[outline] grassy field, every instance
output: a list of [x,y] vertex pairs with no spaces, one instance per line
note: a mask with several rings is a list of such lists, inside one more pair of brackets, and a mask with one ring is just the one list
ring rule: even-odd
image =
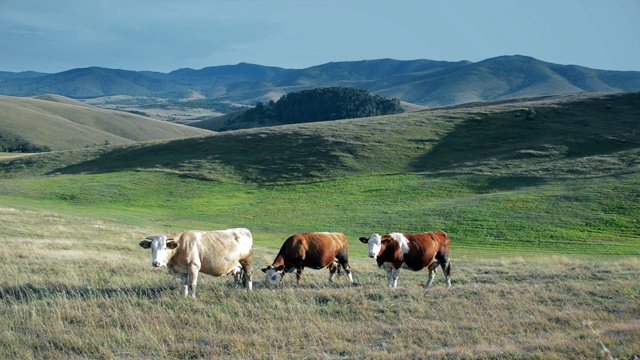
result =
[[[149,252],[137,247],[137,239],[150,230],[85,215],[68,215],[47,211],[31,211],[2,207],[0,213],[4,232],[14,231],[14,236],[2,236],[5,249],[0,255],[0,296],[3,304],[0,308],[0,357],[9,359],[160,358],[283,358],[359,358],[363,359],[448,358],[627,358],[640,352],[640,280],[640,260],[636,257],[567,256],[557,255],[533,256],[529,253],[482,253],[455,249],[453,253],[453,288],[446,289],[440,273],[431,289],[422,289],[427,273],[402,272],[397,290],[387,290],[384,274],[368,258],[352,256],[356,285],[350,286],[344,276],[329,284],[327,271],[306,270],[300,288],[295,287],[294,277],[285,277],[283,287],[270,289],[260,271],[255,277],[254,293],[232,287],[232,278],[201,277],[198,299],[181,298],[176,281],[168,276],[165,269],[151,269]],[[258,245],[255,252],[255,268],[270,262],[278,250]]]
[[478,175],[437,175],[415,174],[361,177],[307,184],[261,186],[223,183],[199,180],[161,172],[119,172],[111,173],[1,180],[0,198],[3,203],[19,205],[26,200],[33,201],[36,208],[47,207],[56,211],[91,214],[163,232],[179,231],[190,228],[212,229],[241,226],[253,230],[258,245],[278,247],[285,235],[307,231],[342,231],[350,238],[392,231],[418,232],[442,228],[450,234],[457,248],[478,250],[554,252],[583,254],[640,255],[640,189],[640,178],[633,174],[601,179],[576,179],[572,181],[517,182],[513,179]]
[[[32,359],[49,358],[321,358],[627,358],[640,352],[640,129],[637,112],[637,94],[566,101],[562,98],[544,101],[459,107],[387,117],[239,131],[193,139],[91,148],[24,156],[0,156],[0,239],[6,246],[0,257],[0,328],[0,358]],[[255,240],[255,292],[233,289],[231,278],[201,277],[198,300],[178,297],[177,282],[163,270],[150,267],[150,254],[136,245],[143,236],[189,229],[217,229],[242,226],[251,229]],[[453,288],[446,289],[439,273],[433,289],[424,290],[427,273],[402,271],[397,290],[387,290],[384,272],[365,256],[366,247],[357,237],[393,231],[413,232],[444,229],[452,238]],[[286,236],[302,231],[341,231],[347,235],[357,285],[350,287],[344,277],[329,285],[327,271],[306,270],[300,289],[289,276],[280,289],[270,289],[259,269],[270,264]]]

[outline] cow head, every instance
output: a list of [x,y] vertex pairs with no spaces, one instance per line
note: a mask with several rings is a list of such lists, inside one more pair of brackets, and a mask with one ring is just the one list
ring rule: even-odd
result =
[[165,235],[148,236],[140,242],[139,246],[146,249],[151,248],[152,250],[152,266],[157,267],[166,266],[170,252],[173,248],[174,249],[178,247],[178,242],[173,239],[174,238],[169,238]]
[[282,280],[284,276],[285,272],[285,267],[284,265],[280,265],[276,267],[270,265],[267,268],[261,269],[266,275],[267,280],[271,285],[275,285],[279,284]]
[[387,238],[383,239],[379,234],[373,234],[369,238],[363,237],[358,238],[362,243],[368,244],[369,250],[369,257],[376,259],[378,255],[382,252],[384,246],[388,245],[391,240]]

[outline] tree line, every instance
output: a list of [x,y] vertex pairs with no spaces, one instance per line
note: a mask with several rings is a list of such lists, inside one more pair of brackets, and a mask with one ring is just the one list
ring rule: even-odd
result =
[[272,100],[266,104],[258,102],[255,108],[248,110],[241,115],[239,121],[246,122],[256,122],[262,124],[275,121],[284,124],[289,124],[365,117],[401,113],[403,110],[398,99],[392,99],[370,93],[366,90],[344,87],[328,87],[294,92],[284,95],[276,102]]
[[29,142],[19,137],[16,137],[15,140],[10,141],[4,140],[4,142],[0,134],[0,152],[17,153],[29,153],[48,152],[52,151],[50,147],[46,145],[36,145]]

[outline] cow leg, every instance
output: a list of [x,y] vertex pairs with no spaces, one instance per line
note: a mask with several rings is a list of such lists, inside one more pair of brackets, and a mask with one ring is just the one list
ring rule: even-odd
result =
[[429,267],[428,269],[429,273],[428,279],[425,285],[425,288],[427,288],[431,286],[432,282],[435,277],[437,271],[437,267],[431,268],[433,267]]
[[301,284],[300,283],[301,277],[302,279],[302,274],[304,267],[298,267],[296,270],[296,275],[297,285]]
[[333,283],[333,279],[336,273],[339,269],[338,265],[335,260],[329,266],[330,275],[329,277],[329,281]]
[[[448,288],[451,287],[451,266],[448,254],[448,252],[444,253],[439,253],[435,256],[442,268],[444,276],[445,276],[446,282]],[[434,274],[435,276],[435,271]]]
[[345,271],[348,275],[350,282],[353,283],[353,278],[351,270],[351,268],[348,262],[348,258],[345,256],[337,257],[340,264]]
[[392,272],[393,280],[393,288],[396,288],[399,276],[401,270],[399,267],[398,269],[394,269]]
[[174,274],[174,276],[180,280],[183,294],[185,295],[183,296],[188,296],[188,288],[189,280],[188,275],[184,274]]
[[243,270],[242,273],[242,280],[243,286],[249,290],[250,291],[252,291],[252,274],[253,276],[251,265],[251,261],[250,259],[247,259],[240,261]]
[[451,286],[451,268],[450,261],[446,261],[446,264],[444,263],[441,264],[448,288],[452,287]]
[[195,298],[196,296],[196,290],[198,275],[200,267],[196,264],[193,264],[189,266],[188,271],[188,289],[186,286],[185,291],[185,295],[188,295],[190,293],[191,297]]
[[388,284],[388,286],[392,288],[396,288],[397,287],[397,283],[400,272],[401,269],[397,269],[391,268],[386,270],[387,274]]
[[241,284],[243,277],[244,273],[244,269],[241,267],[239,267],[231,271],[230,275],[234,276],[233,277],[233,284],[234,288],[237,288]]
[[388,282],[388,287],[393,287],[392,270],[393,269],[386,269],[386,273]]

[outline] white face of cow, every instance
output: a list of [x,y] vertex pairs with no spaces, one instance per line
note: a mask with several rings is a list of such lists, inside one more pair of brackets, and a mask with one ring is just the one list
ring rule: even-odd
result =
[[265,272],[267,280],[271,285],[277,285],[282,281],[283,277],[283,273],[278,271],[276,268],[270,266],[270,267],[267,268]]
[[382,245],[382,237],[378,234],[372,234],[368,240],[369,256],[371,258],[372,258],[376,259],[378,255],[380,252]]
[[150,236],[146,238],[140,242],[140,246],[144,248],[151,248],[152,252],[152,266],[159,267],[166,266],[170,252],[170,248],[174,248],[175,241],[171,241],[171,245],[168,245],[167,236],[163,235],[159,235],[155,236]]

